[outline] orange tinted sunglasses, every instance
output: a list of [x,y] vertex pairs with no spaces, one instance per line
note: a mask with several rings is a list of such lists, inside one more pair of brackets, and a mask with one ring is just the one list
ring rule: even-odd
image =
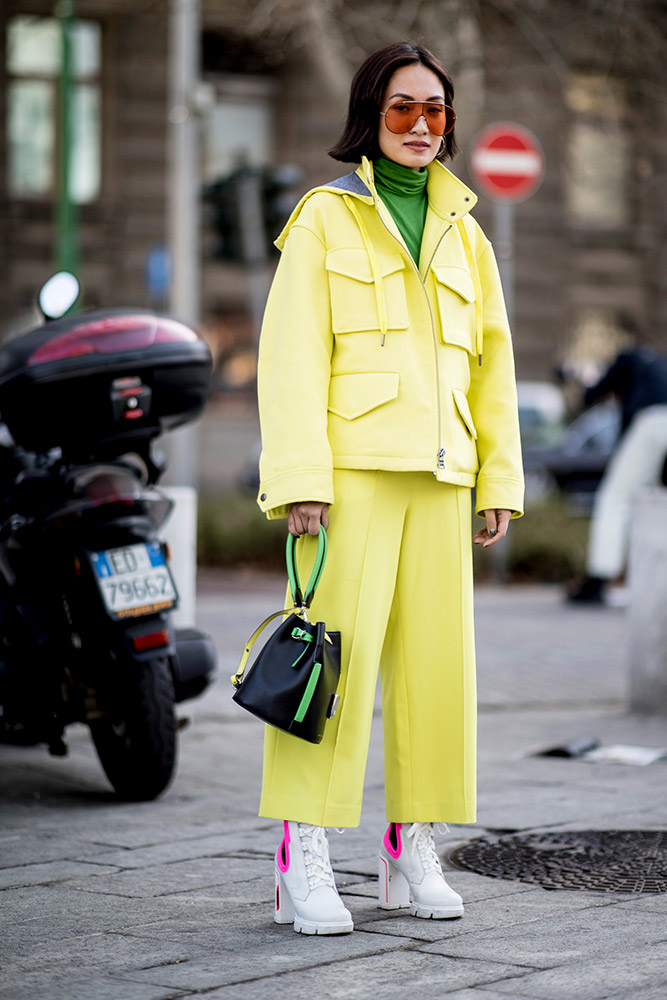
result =
[[429,131],[436,135],[445,135],[453,130],[456,119],[455,111],[450,106],[439,103],[407,101],[401,101],[389,107],[386,112],[380,112],[385,118],[385,122],[388,130],[395,134],[406,133],[412,129],[420,117],[424,117]]

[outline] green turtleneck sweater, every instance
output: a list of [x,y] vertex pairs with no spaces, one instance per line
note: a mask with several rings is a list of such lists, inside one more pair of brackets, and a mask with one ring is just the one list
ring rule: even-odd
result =
[[373,163],[375,185],[379,196],[390,212],[415,262],[419,264],[420,251],[428,204],[426,190],[428,170],[416,171],[384,158],[379,158]]

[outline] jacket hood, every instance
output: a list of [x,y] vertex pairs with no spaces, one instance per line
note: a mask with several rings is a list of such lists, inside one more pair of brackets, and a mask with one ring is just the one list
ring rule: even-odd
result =
[[[438,161],[434,160],[427,168],[429,175],[427,186],[427,191],[430,208],[447,223],[454,223],[467,214],[474,206],[478,200],[476,194]],[[312,196],[321,192],[356,198],[363,203],[374,205],[378,197],[375,187],[372,162],[364,156],[360,165],[356,170],[307,192],[298,203],[282,231],[275,241],[277,248],[282,251],[291,227],[295,223],[305,204]]]

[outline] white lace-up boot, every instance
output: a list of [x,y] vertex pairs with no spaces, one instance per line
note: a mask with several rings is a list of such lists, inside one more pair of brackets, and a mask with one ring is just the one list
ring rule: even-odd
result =
[[278,923],[293,923],[295,931],[306,934],[331,935],[349,933],[354,929],[351,915],[338,895],[330,862],[326,830],[322,827],[284,820],[284,838],[277,852],[275,862],[276,891],[274,920]]
[[384,837],[379,854],[379,906],[384,909],[395,909],[409,906],[412,915],[426,918],[445,919],[463,916],[462,898],[445,882],[433,839],[433,825],[429,823],[399,824],[391,823]]

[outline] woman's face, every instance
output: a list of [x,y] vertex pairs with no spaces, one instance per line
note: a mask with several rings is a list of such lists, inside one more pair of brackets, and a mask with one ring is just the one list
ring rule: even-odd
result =
[[[392,133],[386,126],[386,118],[379,114],[378,144],[384,157],[398,164],[418,170],[426,166],[434,160],[440,149],[442,137],[431,133],[423,116],[418,118],[411,130],[401,134]],[[400,68],[393,74],[385,91],[380,110],[384,112],[392,105],[403,100],[426,102],[445,102],[444,87],[438,76],[421,63],[415,63]]]

